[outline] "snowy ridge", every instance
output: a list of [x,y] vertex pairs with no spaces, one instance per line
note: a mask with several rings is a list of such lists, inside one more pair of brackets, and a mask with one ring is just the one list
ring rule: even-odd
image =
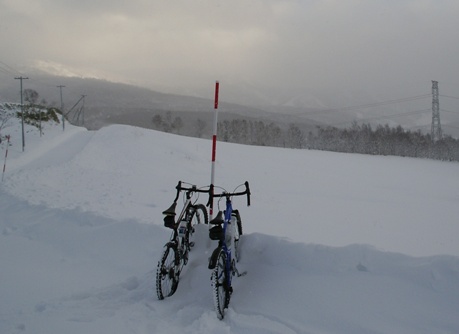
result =
[[24,153],[19,151],[20,141],[13,135],[5,179],[0,188],[0,333],[99,333],[457,333],[459,329],[459,264],[457,191],[459,166],[453,163],[254,147],[218,143],[217,179],[223,187],[234,187],[247,179],[252,184],[252,207],[247,208],[243,199],[234,201],[242,216],[244,233],[241,241],[240,270],[247,270],[247,276],[234,279],[234,293],[225,319],[219,322],[213,309],[207,260],[216,244],[207,237],[205,225],[196,230],[196,242],[175,295],[162,301],[157,300],[154,285],[156,265],[170,232],[162,224],[161,211],[171,204],[177,180],[183,180],[202,185],[208,183],[210,168],[210,141],[170,135],[127,126],[111,126],[92,133],[69,126],[63,134],[62,128],[51,128],[42,139],[30,128],[28,134],[35,137]]

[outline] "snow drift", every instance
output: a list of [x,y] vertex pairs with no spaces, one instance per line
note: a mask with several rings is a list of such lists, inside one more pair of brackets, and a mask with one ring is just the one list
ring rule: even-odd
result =
[[157,301],[154,286],[156,265],[169,232],[162,224],[161,212],[171,204],[178,179],[205,186],[210,180],[210,141],[176,136],[128,126],[112,126],[93,132],[70,126],[64,131],[57,125],[48,125],[41,139],[35,129],[27,128],[26,151],[22,154],[18,126],[13,124],[2,133],[12,135],[4,182],[0,186],[0,333],[11,333],[354,333],[457,333],[459,329],[459,270],[458,181],[459,164],[389,157],[379,157],[310,151],[255,147],[218,143],[216,183],[230,190],[246,180],[251,182],[253,206],[246,208],[244,200],[233,203],[241,212],[244,230],[239,268],[248,272],[246,276],[234,279],[234,293],[225,319],[219,322],[213,309],[207,260],[216,244],[207,237],[205,225],[196,230],[197,240],[175,295],[162,301]]

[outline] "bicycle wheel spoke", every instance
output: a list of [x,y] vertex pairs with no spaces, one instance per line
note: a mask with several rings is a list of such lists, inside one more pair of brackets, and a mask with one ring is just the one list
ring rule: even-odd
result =
[[168,245],[165,250],[161,259],[158,263],[156,278],[156,285],[157,297],[161,300],[174,294],[177,288],[179,280],[179,276],[180,272],[176,271],[177,266],[176,265],[178,258],[175,246],[171,245]]
[[224,315],[224,310],[228,307],[230,296],[228,285],[228,280],[229,278],[225,269],[226,267],[226,255],[223,250],[218,254],[217,264],[212,274],[211,281],[212,279],[212,284],[214,300],[214,304],[218,319],[223,319]]

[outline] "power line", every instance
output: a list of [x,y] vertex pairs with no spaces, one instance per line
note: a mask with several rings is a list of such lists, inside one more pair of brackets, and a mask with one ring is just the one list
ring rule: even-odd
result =
[[459,97],[450,96],[446,95],[439,95],[440,97],[444,97],[448,98],[457,99],[459,100]]
[[420,125],[409,127],[408,128],[408,129],[421,128],[429,127],[432,125],[430,124],[426,124],[424,125]]
[[[15,76],[24,76],[24,74],[19,71],[6,63],[0,60],[0,72],[2,72],[8,75]],[[37,84],[44,85],[48,87],[53,87],[55,86],[46,80],[34,78],[31,78],[30,81],[31,84]]]
[[307,113],[309,115],[328,112],[345,111],[352,111],[361,109],[374,107],[392,104],[398,103],[409,102],[430,97],[432,95],[428,94],[423,94],[421,95],[403,98],[372,103],[351,106],[322,110],[315,111]]
[[84,99],[86,95],[82,95],[78,101],[73,105],[65,115],[65,116],[69,116],[70,112],[78,105],[80,101]]
[[441,126],[445,127],[454,128],[455,129],[459,129],[459,127],[454,126],[450,125],[446,125],[444,124]]
[[22,75],[22,73],[4,62],[0,60],[0,64],[4,66],[2,67],[0,67],[0,70],[2,70],[2,72],[12,75],[16,75],[18,74]]
[[354,110],[378,106],[392,104],[397,103],[408,102],[420,99],[423,99],[427,97],[430,97],[430,94],[425,94],[423,95],[422,95],[411,97],[396,100],[392,100],[374,103],[359,105],[357,106],[340,108],[339,110],[346,110],[346,111],[350,110]]
[[[432,111],[429,109],[421,109],[423,110],[418,110],[400,113],[375,117],[359,119],[358,121],[361,122],[375,120],[381,119],[394,118],[398,117],[411,115],[413,114],[429,112]],[[338,123],[333,124],[336,125],[341,125],[353,122],[354,120],[353,121],[349,121]]]
[[12,76],[12,73],[8,70],[4,68],[0,67],[0,71],[7,74],[11,74]]

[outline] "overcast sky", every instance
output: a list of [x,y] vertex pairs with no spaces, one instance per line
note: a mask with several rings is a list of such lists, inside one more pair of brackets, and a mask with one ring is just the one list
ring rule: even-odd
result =
[[207,86],[212,97],[213,81],[220,80],[223,90],[225,82],[237,83],[243,82],[298,94],[310,92],[336,92],[371,88],[393,99],[429,93],[432,80],[438,80],[443,87],[451,86],[451,94],[459,89],[459,0],[129,0],[0,0],[0,61],[18,69],[37,67],[59,74],[97,77],[153,87],[186,87],[191,92]]

